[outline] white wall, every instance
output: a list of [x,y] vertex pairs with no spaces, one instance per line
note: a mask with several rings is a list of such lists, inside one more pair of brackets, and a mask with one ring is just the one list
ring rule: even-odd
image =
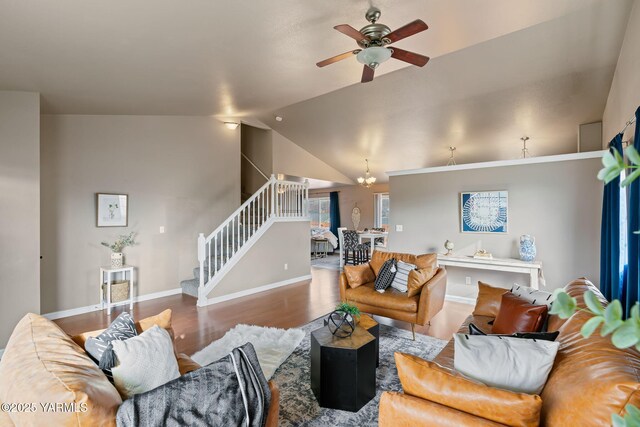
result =
[[22,316],[29,312],[40,313],[40,170],[40,101],[38,93],[0,91],[0,296],[0,349],[4,347],[14,327]]
[[[618,60],[603,117],[603,143],[605,147],[615,135],[621,131],[626,121],[630,119],[640,105],[640,0],[636,0],[631,11],[623,43]],[[633,135],[633,126],[630,126],[625,134],[625,140]]]
[[[575,277],[586,276],[597,284],[599,280],[600,223],[603,185],[596,177],[601,165],[599,158],[559,162],[399,176],[390,177],[390,213],[391,231],[389,239],[390,249],[394,251],[420,253],[437,251],[444,252],[443,243],[448,239],[453,241],[458,251],[466,247],[464,254],[472,253],[478,242],[496,257],[518,258],[518,241],[521,234],[535,235],[538,252],[538,260],[542,261],[548,289],[562,287]],[[459,193],[465,191],[481,191],[506,189],[509,193],[509,215],[508,234],[469,234],[460,232]],[[498,285],[509,286],[516,280],[522,282],[523,276],[507,274],[494,275],[479,271],[452,268],[449,283],[464,283],[464,276],[471,276],[473,284],[482,279]],[[403,232],[394,231],[397,224],[403,225]]]
[[353,180],[299,146],[279,133],[272,130],[273,158],[273,169],[274,173],[289,175],[300,177],[329,181],[341,184],[352,184]]
[[[310,275],[310,246],[309,221],[297,221],[295,222],[275,222],[223,279],[209,295],[208,298],[213,298],[244,291],[259,287]],[[287,263],[287,270],[283,267]]]
[[[43,115],[42,120],[42,283],[41,292],[43,313],[88,306],[99,302],[98,267],[109,263],[109,250],[99,245],[102,240],[114,240],[118,235],[136,231],[139,245],[124,250],[125,262],[138,267],[138,295],[179,288],[179,281],[193,277],[192,269],[197,265],[196,240],[199,232],[210,232],[238,207],[240,202],[240,129],[229,130],[218,120],[208,117],[146,116]],[[125,193],[129,195],[129,226],[125,228],[96,228],[95,196],[97,192]],[[159,234],[159,226],[165,226],[166,233]]]

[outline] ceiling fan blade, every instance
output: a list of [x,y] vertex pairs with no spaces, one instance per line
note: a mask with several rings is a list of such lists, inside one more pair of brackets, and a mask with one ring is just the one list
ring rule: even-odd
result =
[[427,30],[428,28],[427,24],[421,20],[418,19],[408,24],[393,31],[385,36],[384,38],[389,40],[391,44],[392,43],[413,35],[420,32]]
[[362,77],[361,82],[364,83],[372,81],[374,77],[374,74],[375,70],[366,65],[364,65]]
[[408,51],[393,47],[394,48],[389,48],[393,51],[391,57],[400,60],[417,66],[422,67],[428,62],[430,58],[413,52]]
[[365,40],[370,41],[369,37],[361,33],[357,30],[351,26],[347,24],[342,24],[333,27],[338,31],[352,38],[358,42]]
[[361,50],[357,49],[355,50],[343,53],[319,62],[316,65],[319,67],[323,67],[334,63],[347,58],[360,52],[360,51]]

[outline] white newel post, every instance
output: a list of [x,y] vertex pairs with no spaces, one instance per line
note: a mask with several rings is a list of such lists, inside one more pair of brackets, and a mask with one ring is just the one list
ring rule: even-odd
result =
[[275,184],[275,178],[273,174],[272,173],[270,180],[270,216],[273,217],[275,216],[275,191],[276,193]]
[[304,182],[305,189],[305,193],[303,207],[303,213],[304,217],[308,217],[309,215],[308,209],[309,191],[309,180],[305,178],[305,184]]
[[204,234],[200,232],[198,239],[198,249],[199,273],[199,281],[198,304],[200,306],[206,305],[206,296],[202,295],[202,291],[204,290],[204,265],[206,257],[206,242]]

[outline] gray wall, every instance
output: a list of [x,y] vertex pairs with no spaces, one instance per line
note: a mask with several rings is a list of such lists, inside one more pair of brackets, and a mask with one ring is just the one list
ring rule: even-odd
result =
[[353,223],[351,217],[353,208],[357,205],[361,211],[361,215],[359,229],[370,228],[374,226],[374,193],[384,193],[389,191],[389,185],[385,183],[375,185],[370,188],[366,188],[359,185],[355,185],[338,187],[328,190],[316,190],[310,191],[310,197],[328,196],[330,191],[339,191],[339,201],[341,226],[353,229]]
[[[630,119],[640,104],[640,0],[636,0],[630,14],[622,47],[620,53],[603,117],[603,143],[605,147],[614,136],[621,131],[626,121]],[[634,126],[630,126],[625,134],[625,140],[633,135]]]
[[[138,267],[138,296],[178,288],[180,280],[193,277],[192,270],[197,264],[196,241],[198,232],[209,233],[240,205],[240,129],[230,130],[212,117],[137,116],[43,115],[42,120],[41,166],[42,180],[42,265],[41,288],[42,312],[46,313],[96,304],[99,300],[98,283],[98,267],[109,263],[109,250],[99,245],[102,240],[114,240],[118,235],[134,231],[138,233],[139,246],[124,249],[125,262]],[[95,196],[97,192],[125,193],[129,195],[129,226],[125,228],[96,228]],[[159,226],[165,226],[165,234],[159,234]]]
[[[497,257],[518,257],[518,241],[521,234],[535,235],[538,252],[538,260],[542,260],[548,288],[552,289],[563,286],[576,277],[585,276],[598,283],[599,279],[599,252],[602,185],[595,177],[601,166],[600,158],[559,162],[400,176],[390,177],[390,213],[391,231],[389,242],[391,250],[419,253],[436,251],[443,252],[443,244],[446,239],[453,241],[458,251],[471,254],[478,244]],[[479,190],[509,190],[509,218],[508,233],[503,235],[481,234],[461,234],[459,222],[459,192]],[[514,280],[523,281],[519,275],[502,274],[497,276],[478,271],[462,269],[451,269],[450,283],[464,283],[464,276],[472,276],[472,284],[479,280],[489,280],[499,285],[510,286]],[[396,223],[404,226],[403,232],[395,232]]]
[[0,349],[4,348],[14,327],[21,317],[28,312],[40,313],[40,162],[39,143],[40,102],[38,93],[2,91],[0,95],[0,293]]
[[[308,275],[310,274],[310,248],[309,221],[298,221],[294,222],[275,222],[249,250],[208,296],[210,298],[218,297]],[[288,270],[284,269],[284,263],[288,264]]]
[[[271,131],[241,124],[241,151],[245,155],[268,177],[273,173],[273,167]],[[241,163],[241,182],[242,192],[250,196],[263,186],[266,180],[246,159],[242,158]]]

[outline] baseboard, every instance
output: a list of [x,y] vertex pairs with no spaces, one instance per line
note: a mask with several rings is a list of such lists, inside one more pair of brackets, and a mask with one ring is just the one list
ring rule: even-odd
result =
[[311,274],[306,275],[262,286],[217,297],[207,299],[206,305],[211,305],[254,294],[267,291],[273,289],[311,279],[312,278]]
[[449,294],[445,295],[445,300],[462,303],[470,305],[475,305],[477,300],[473,298],[463,297],[452,295],[447,295]]
[[[102,309],[99,303],[94,305],[86,306],[72,309],[59,311],[41,315],[44,317],[51,320],[83,314],[95,311],[100,311]],[[176,288],[168,290],[137,296],[133,298],[134,303],[136,303],[159,298],[179,294],[182,292],[182,288]],[[111,306],[115,307],[129,304],[130,303],[127,301],[116,303]]]

